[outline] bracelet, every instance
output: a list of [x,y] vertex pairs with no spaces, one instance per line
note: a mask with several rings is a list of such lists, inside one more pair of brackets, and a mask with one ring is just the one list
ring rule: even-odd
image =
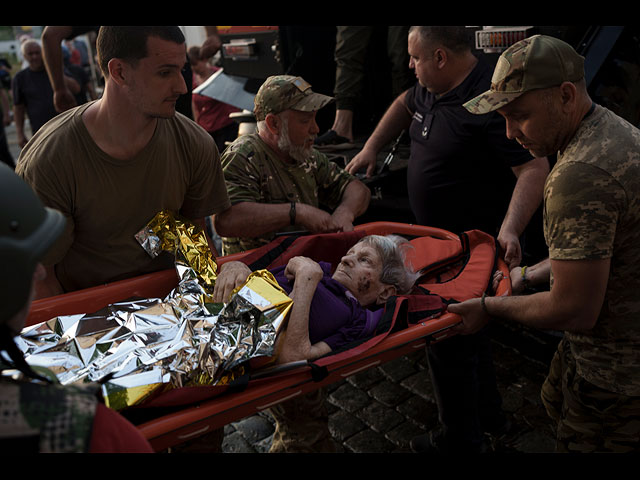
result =
[[296,206],[295,202],[292,201],[291,203],[289,215],[290,217],[290,225],[295,225],[296,217]]
[[481,301],[481,305],[482,309],[487,316],[491,316],[490,315],[486,306],[485,300],[487,295],[486,296],[486,292],[482,294]]
[[480,305],[482,306],[482,310],[486,315],[490,317],[491,315],[488,310],[487,307],[485,300],[487,297],[487,296],[486,292],[482,294],[482,297],[480,297]]
[[523,266],[521,269],[521,275],[522,283],[525,289],[528,289],[529,287],[529,283],[527,279],[526,278],[526,269],[528,268],[527,266]]

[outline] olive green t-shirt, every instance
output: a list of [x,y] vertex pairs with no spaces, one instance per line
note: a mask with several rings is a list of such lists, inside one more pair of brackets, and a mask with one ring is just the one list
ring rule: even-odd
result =
[[172,267],[175,260],[166,253],[152,260],[134,237],[160,210],[168,209],[191,219],[197,219],[223,211],[230,207],[220,163],[220,157],[212,137],[195,123],[178,113],[172,119],[158,119],[156,130],[148,144],[133,159],[121,160],[109,156],[95,144],[81,118],[89,103],[58,115],[41,129],[22,150],[16,170],[33,188],[45,205],[61,211],[68,220],[65,232],[44,260],[44,264],[55,265],[56,275],[65,291],[77,290]]
[[595,327],[589,331],[565,333],[576,361],[577,372],[588,381],[602,388],[627,395],[640,395],[640,276],[637,272],[640,268],[640,130],[603,107],[597,106],[593,113],[584,120],[568,146],[558,157],[558,161],[549,175],[545,187],[544,229],[551,259],[560,260],[610,259],[611,263],[605,299]]
[[[275,152],[256,134],[242,136],[226,149],[222,158],[222,163],[227,189],[231,203],[250,202],[271,204],[297,202],[331,210],[335,209],[339,204],[347,184],[355,178],[326,157],[326,155],[314,149],[309,157],[305,161],[294,164],[287,164],[278,158]],[[223,254],[226,255],[256,248],[273,240],[275,231],[265,236],[253,238],[223,238]],[[293,226],[289,230],[299,230],[299,227]]]

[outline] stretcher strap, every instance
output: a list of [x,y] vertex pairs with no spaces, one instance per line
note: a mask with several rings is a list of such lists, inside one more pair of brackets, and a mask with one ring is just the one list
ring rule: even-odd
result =
[[319,382],[325,379],[329,374],[328,370],[326,366],[320,366],[312,362],[309,362],[309,366],[311,367],[311,374],[312,378],[315,382]]
[[317,261],[323,261],[331,264],[334,268],[349,248],[365,235],[363,231],[351,231],[325,234],[303,235],[293,235],[280,237],[265,245],[250,252],[243,258],[243,262],[248,265],[251,270],[266,269],[272,269],[286,264],[291,257],[302,255],[312,258]]
[[251,379],[251,375],[247,373],[234,379],[233,381],[229,383],[227,391],[231,393],[237,393],[245,390],[247,387]]
[[282,237],[282,240],[276,240],[269,244],[272,248],[261,250],[262,254],[260,257],[248,266],[253,271],[265,269],[274,262],[285,251],[289,248],[298,237],[294,235]]
[[316,360],[317,363],[323,366],[348,358],[350,358],[368,350],[382,341],[394,330],[397,318],[405,318],[407,306],[407,298],[393,296],[387,301],[383,315],[379,320],[376,329],[371,336],[349,344]]

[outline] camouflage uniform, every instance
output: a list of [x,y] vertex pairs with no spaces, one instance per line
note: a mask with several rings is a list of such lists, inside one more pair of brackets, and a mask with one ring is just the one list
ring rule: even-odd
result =
[[2,421],[0,425],[0,443],[5,445],[2,451],[14,451],[18,450],[22,453],[83,453],[89,450],[92,427],[97,405],[97,398],[94,391],[71,386],[49,385],[44,386],[39,384],[13,381],[2,379],[0,385],[2,404],[0,414]]
[[[230,203],[250,202],[271,204],[296,202],[333,210],[340,204],[346,186],[355,178],[329,160],[325,154],[314,150],[305,161],[292,164],[285,163],[278,156],[257,134],[243,135],[227,148],[222,157],[222,164]],[[324,405],[325,395],[323,390],[318,390],[277,405],[269,410],[277,423],[270,452],[287,453],[332,452],[334,448],[328,428],[328,414]],[[281,75],[269,77],[261,87],[255,98],[254,113],[258,121],[264,120],[267,114],[277,114],[288,109],[303,111],[316,111],[334,99],[312,92],[310,85],[299,77]],[[272,233],[259,238],[233,238],[223,237],[223,256],[259,247],[275,238]],[[300,226],[292,225],[284,231],[301,230]]]
[[[270,147],[257,134],[243,135],[227,148],[222,158],[222,164],[229,197],[232,204],[244,202],[266,203],[270,204],[298,202],[332,210],[339,204],[347,184],[355,178],[329,160],[325,154],[314,150],[309,158],[294,165],[284,163]],[[310,92],[310,86],[299,77],[277,76],[269,79],[261,88],[256,98],[255,114],[258,120],[262,120],[269,113],[278,113],[288,108],[294,102],[296,110],[311,111],[316,110],[332,98],[316,94],[309,95],[301,92]],[[269,242],[274,238],[275,232],[258,238],[235,238],[223,237],[223,256],[256,248]],[[301,230],[300,226],[287,227],[286,231]]]
[[627,396],[600,388],[576,373],[576,363],[571,352],[571,346],[565,337],[560,343],[551,364],[549,373],[542,387],[541,394],[542,400],[548,414],[556,423],[556,451],[564,453],[616,452],[614,453],[637,452],[640,432],[640,403],[637,396]]
[[[605,298],[596,324],[591,330],[566,332],[553,360],[541,394],[547,412],[557,423],[557,450],[568,452],[612,451],[623,452],[640,450],[640,322],[640,278],[637,273],[640,250],[640,130],[602,106],[594,106],[594,110],[584,118],[547,178],[544,201],[544,231],[550,258],[556,260],[583,260],[610,259],[610,269]],[[584,60],[566,43],[552,37],[537,35],[516,43],[502,54],[495,69],[490,90],[466,103],[465,107],[473,113],[481,114],[498,109],[528,91],[556,86],[566,81],[576,82],[584,78]]]
[[[637,372],[640,361],[640,279],[636,273],[640,254],[640,131],[605,108],[596,105],[595,111],[583,121],[568,147],[558,157],[558,162],[548,177],[545,189],[544,227],[551,258],[557,260],[612,259],[605,300],[595,327],[587,332],[565,332],[565,339],[553,361],[549,377],[543,388],[543,399],[552,418],[562,411],[558,421],[558,448],[569,451],[627,451],[640,449],[640,377]],[[562,408],[557,403],[558,397],[564,401]]]

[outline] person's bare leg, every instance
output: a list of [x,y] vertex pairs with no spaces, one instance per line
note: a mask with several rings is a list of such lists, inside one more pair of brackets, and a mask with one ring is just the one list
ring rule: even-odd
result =
[[352,127],[353,115],[353,111],[349,110],[337,109],[332,128],[338,135],[347,138],[351,142],[353,142],[353,134]]

